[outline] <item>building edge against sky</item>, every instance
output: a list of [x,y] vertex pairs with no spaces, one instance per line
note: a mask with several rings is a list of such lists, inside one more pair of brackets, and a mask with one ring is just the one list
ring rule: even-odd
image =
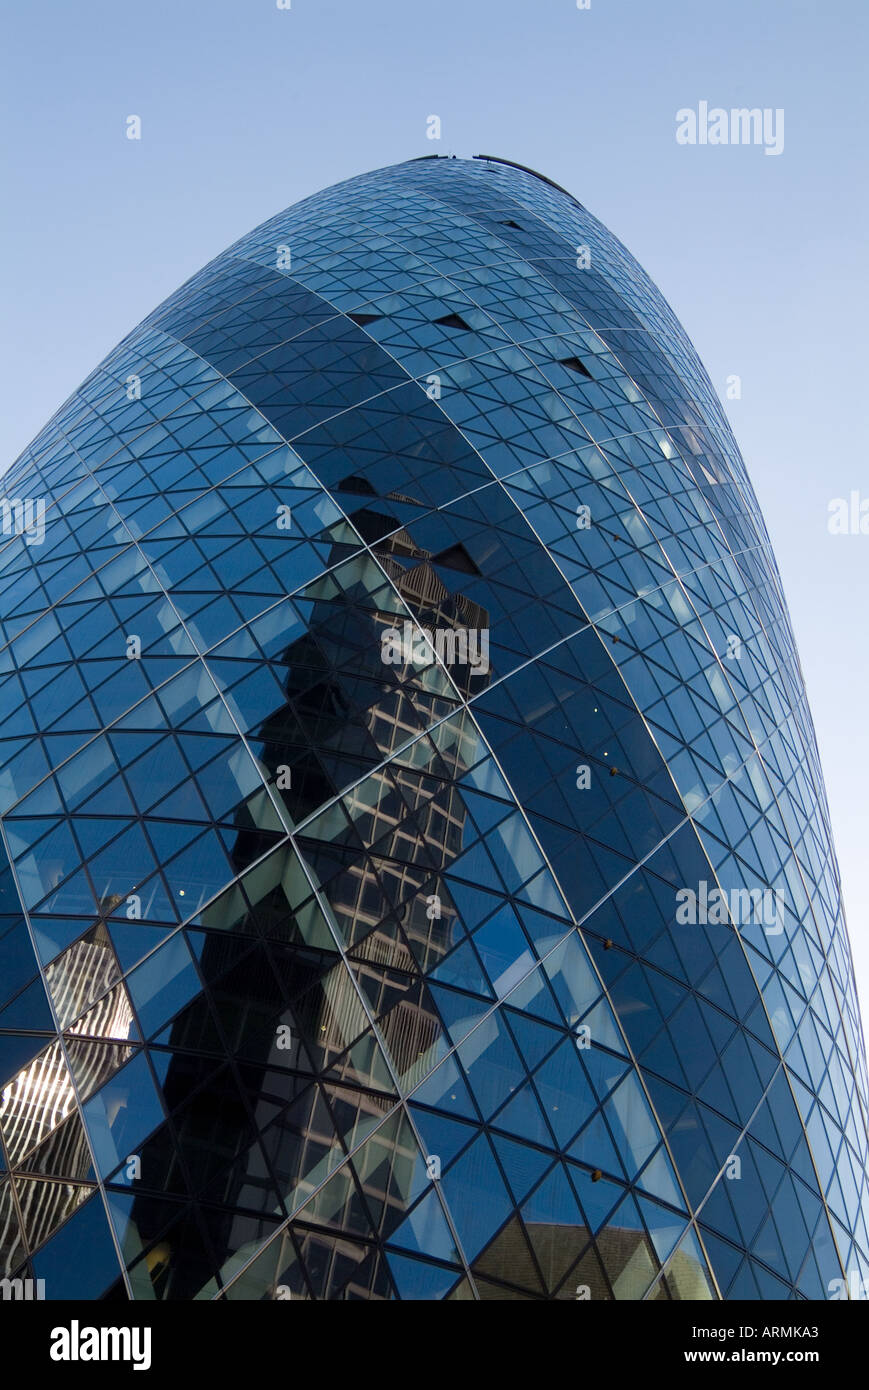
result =
[[821,770],[793,636],[766,530],[737,447],[701,363],[664,300],[623,246],[561,188],[504,160],[428,158],[372,172],[306,199],[244,237],[173,294],[109,355],[6,474],[0,568],[1,848],[0,1277],[44,1279],[47,1298],[758,1299],[854,1296],[867,1269],[865,1058]]

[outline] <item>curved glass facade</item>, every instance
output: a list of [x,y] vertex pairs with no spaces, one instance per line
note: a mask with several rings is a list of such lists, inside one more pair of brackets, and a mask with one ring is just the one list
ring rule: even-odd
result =
[[105,359],[4,477],[0,547],[0,1143],[0,1275],[45,1281],[46,1298],[567,1299],[827,1298],[838,1279],[867,1277],[865,1063],[837,870],[813,729],[778,573],[744,464],[701,364],[665,301],[620,243],[562,189],[505,161],[430,158],[374,172],[311,197],[246,236],[184,285]]

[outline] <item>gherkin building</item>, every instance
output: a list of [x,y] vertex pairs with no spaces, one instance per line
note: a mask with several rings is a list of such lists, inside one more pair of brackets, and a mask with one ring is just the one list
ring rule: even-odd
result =
[[866,1066],[839,880],[813,725],[778,572],[746,469],[705,371],[667,303],[623,246],[567,192],[532,170],[484,156],[423,158],[354,178],[283,211],[208,264],[127,336],[60,409],[0,483],[0,1273],[11,1296],[96,1300],[816,1300],[850,1295],[868,1275]]

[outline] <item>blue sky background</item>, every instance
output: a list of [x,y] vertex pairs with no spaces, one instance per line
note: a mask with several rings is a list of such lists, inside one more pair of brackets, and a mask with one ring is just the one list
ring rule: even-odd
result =
[[[0,472],[99,360],[166,295],[238,236],[297,199],[367,169],[430,153],[497,154],[531,166],[564,185],[623,240],[666,295],[693,340],[721,396],[729,373],[742,377],[742,399],[725,403],[769,526],[792,615],[821,747],[865,1020],[869,1010],[869,819],[866,808],[869,771],[869,536],[829,536],[826,504],[856,488],[869,498],[869,464],[861,417],[866,403],[867,240],[866,75],[869,9],[863,0],[599,0],[580,12],[574,0],[293,0],[290,12],[270,0],[44,0],[6,7],[3,70],[3,335]],[[675,112],[699,103],[785,109],[785,152],[772,158],[757,147],[677,146]],[[442,142],[424,138],[429,114],[443,119]],[[143,118],[142,141],[124,138],[129,114]]]

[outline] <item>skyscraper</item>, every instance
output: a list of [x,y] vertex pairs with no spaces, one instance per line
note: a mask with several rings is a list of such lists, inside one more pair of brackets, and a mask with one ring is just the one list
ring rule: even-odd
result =
[[44,1280],[47,1298],[568,1299],[828,1298],[843,1280],[868,1277],[866,1064],[821,771],[795,645],[768,537],[738,449],[702,365],[665,301],[621,244],[563,189],[502,159],[418,160],[355,178],[280,213],[205,267],[118,345],[5,475],[0,552],[0,979],[0,1276]]

